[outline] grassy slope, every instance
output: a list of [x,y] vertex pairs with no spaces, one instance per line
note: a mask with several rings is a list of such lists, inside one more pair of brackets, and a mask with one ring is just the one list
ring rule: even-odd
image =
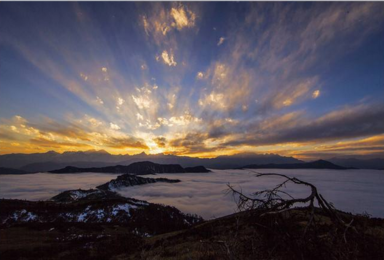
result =
[[[346,234],[347,244],[343,239],[343,230],[335,231],[328,217],[322,216],[317,218],[318,223],[316,230],[310,230],[303,239],[303,232],[307,219],[303,211],[297,210],[293,214],[281,216],[271,216],[260,218],[256,216],[242,213],[229,216],[199,224],[189,229],[163,234],[148,238],[143,238],[134,234],[123,225],[86,224],[82,223],[74,224],[54,224],[50,223],[42,224],[24,224],[0,230],[0,254],[3,259],[32,259],[138,259],[384,259],[384,219],[372,219],[362,216],[355,217],[354,225],[358,233],[349,230]],[[343,214],[346,219],[350,219],[353,215]],[[50,228],[56,228],[49,232]]]

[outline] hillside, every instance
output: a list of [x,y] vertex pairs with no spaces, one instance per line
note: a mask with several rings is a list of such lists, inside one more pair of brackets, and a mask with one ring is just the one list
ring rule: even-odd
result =
[[[143,234],[153,235],[180,229],[185,228],[202,220],[201,218],[195,215],[184,214],[173,207],[160,205],[134,199],[117,196],[111,196],[108,198],[102,199],[88,197],[88,199],[63,200],[63,195],[59,198],[55,196],[52,201],[41,201],[37,202],[5,199],[0,200],[0,205],[1,209],[0,216],[0,228],[8,228],[24,224],[40,224],[44,223],[55,224],[65,223],[106,224],[110,223],[115,224],[125,225],[138,233]],[[64,201],[64,203],[55,201]]]
[[[304,227],[308,221],[305,210],[297,210],[287,215],[262,217],[246,213],[240,213],[183,228],[183,223],[171,225],[160,217],[157,210],[154,208],[135,220],[139,222],[132,225],[120,223],[101,223],[97,224],[77,222],[58,222],[46,223],[30,222],[22,224],[16,224],[0,229],[0,253],[4,259],[40,259],[44,258],[55,259],[155,259],[191,259],[195,260],[204,259],[275,259],[279,260],[292,259],[384,259],[384,219],[371,219],[365,216],[355,216],[345,213],[341,213],[345,219],[354,219],[354,226],[358,233],[351,231],[346,233],[347,244],[342,237],[331,238],[335,235],[333,226],[327,216],[320,214],[317,220],[321,227],[314,237],[310,230],[303,238]],[[152,235],[156,229],[159,235]]]

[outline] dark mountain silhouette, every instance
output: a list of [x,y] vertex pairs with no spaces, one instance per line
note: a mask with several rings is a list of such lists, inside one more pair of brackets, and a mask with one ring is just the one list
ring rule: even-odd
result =
[[34,163],[26,165],[20,168],[20,169],[30,173],[41,172],[48,172],[57,169],[63,168],[69,165],[82,168],[97,167],[104,167],[113,165],[117,165],[112,163],[96,162],[64,162],[60,163],[56,162],[41,162],[39,163]]
[[384,159],[382,158],[366,159],[346,158],[331,158],[333,159],[329,159],[329,161],[338,165],[345,167],[350,167],[362,169],[383,169],[384,167]]
[[102,185],[96,187],[97,189],[107,191],[112,191],[123,187],[127,187],[147,184],[160,182],[173,183],[177,183],[181,181],[176,179],[158,178],[144,178],[129,174],[123,174],[112,180]]
[[[159,164],[151,162],[146,161],[144,162],[138,162],[125,166],[121,165],[104,167],[81,168],[70,166],[58,170],[50,171],[50,173],[78,173],[87,172],[110,173],[117,173],[141,175],[153,174],[162,173],[185,173],[186,171],[184,168],[177,164]],[[210,172],[202,166],[190,168],[188,170],[195,173],[198,169],[204,172]]]
[[202,173],[209,172],[211,171],[207,169],[203,166],[197,166],[193,167],[188,167],[184,168],[184,169],[186,173]]
[[7,174],[25,174],[28,173],[22,170],[9,168],[0,167],[0,175]]
[[[245,165],[251,165],[255,164],[259,165],[274,164],[299,164],[305,162],[291,157],[285,157],[275,154],[242,153],[228,156],[219,156],[215,158],[198,158],[183,156],[160,154],[147,154],[143,153],[134,155],[113,155],[103,150],[99,151],[91,151],[68,152],[60,153],[52,151],[46,153],[24,154],[12,154],[0,155],[0,167],[19,169],[28,172],[45,172],[70,166],[81,168],[104,167],[119,165],[128,165],[135,162],[145,161],[149,161],[160,164],[178,164],[184,167],[193,167],[202,165],[207,168],[218,169],[239,168]],[[380,169],[384,168],[384,158],[367,159],[345,158],[333,158],[328,161],[346,168],[375,169]]]
[[330,162],[323,160],[318,160],[318,161],[296,164],[270,164],[256,165],[258,164],[248,165],[241,168],[260,169],[335,169],[340,170],[349,169],[344,167],[336,165]]
[[178,164],[184,167],[193,167],[202,165],[208,168],[219,169],[236,168],[251,164],[267,164],[271,163],[280,164],[300,163],[304,162],[291,157],[285,157],[274,154],[266,154],[244,153],[227,156],[221,156],[214,158],[197,158],[182,156],[159,154],[148,154],[143,153],[135,155],[113,155],[103,151],[70,152],[58,153],[51,151],[46,153],[24,154],[12,154],[0,155],[0,167],[19,169],[29,172],[44,172],[62,168],[70,165],[76,167],[82,168],[101,167],[120,165],[128,165],[135,162],[146,161],[162,164]]
[[19,169],[23,169],[30,172],[35,171],[41,171],[40,169],[50,168],[50,166],[55,167],[52,169],[58,169],[57,165],[62,164],[66,166],[70,163],[78,163],[82,164],[89,163],[89,165],[83,165],[89,167],[94,165],[94,163],[111,163],[118,164],[116,163],[125,159],[125,155],[112,155],[104,151],[89,151],[69,152],[65,152],[61,154],[53,151],[50,151],[45,153],[21,154],[12,154],[0,155],[0,166],[5,167]]

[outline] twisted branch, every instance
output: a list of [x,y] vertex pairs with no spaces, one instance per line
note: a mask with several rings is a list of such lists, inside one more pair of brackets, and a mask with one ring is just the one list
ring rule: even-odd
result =
[[[348,224],[343,221],[334,207],[324,199],[322,195],[318,193],[317,188],[312,184],[298,179],[294,177],[289,177],[283,174],[273,173],[257,173],[256,177],[271,176],[276,176],[286,178],[283,182],[279,184],[272,189],[255,192],[253,197],[246,196],[244,193],[238,191],[228,184],[229,192],[239,197],[237,203],[238,208],[240,211],[251,210],[257,210],[261,212],[260,217],[268,215],[280,214],[294,209],[294,205],[299,203],[308,204],[305,208],[310,209],[310,215],[308,223],[304,231],[304,236],[310,226],[312,227],[315,216],[315,201],[319,206],[319,208],[325,212],[332,222],[345,228],[344,235],[349,228],[355,229],[351,227],[352,221]],[[293,183],[310,187],[311,191],[307,197],[301,198],[295,198],[286,192],[279,190],[287,185],[289,183]],[[345,234],[343,239],[346,241]],[[286,197],[282,196],[286,195]]]

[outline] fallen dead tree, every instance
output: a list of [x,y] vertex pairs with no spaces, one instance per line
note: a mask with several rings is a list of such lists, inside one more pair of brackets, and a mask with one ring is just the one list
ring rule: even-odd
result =
[[[338,210],[322,196],[315,185],[297,178],[277,173],[260,173],[252,171],[257,178],[270,177],[281,178],[281,182],[270,189],[260,190],[248,195],[228,184],[228,192],[234,196],[239,212],[236,216],[236,224],[228,235],[220,237],[220,240],[211,240],[211,248],[215,248],[220,251],[224,259],[382,259],[384,254],[382,249],[384,245],[381,233],[381,226],[374,226],[375,219],[371,219],[368,215],[355,215]],[[285,189],[289,185],[297,185],[308,188],[308,193],[303,196],[294,196]]]
[[[319,209],[329,217],[333,224],[345,229],[343,237],[345,242],[347,242],[346,235],[347,231],[351,228],[354,232],[358,232],[352,226],[354,219],[353,219],[346,223],[331,203],[327,202],[314,185],[308,182],[303,181],[297,178],[288,176],[283,174],[271,173],[257,173],[256,177],[275,176],[284,178],[284,180],[273,188],[255,192],[251,197],[246,195],[240,191],[236,190],[232,186],[228,184],[229,191],[233,193],[233,195],[238,196],[237,206],[240,211],[245,211],[260,212],[259,216],[261,217],[269,215],[279,214],[294,210],[298,204],[308,204],[301,208],[308,211],[309,215],[309,220],[304,231],[304,236],[307,231],[314,223],[316,212],[316,202]],[[307,197],[301,198],[295,198],[281,189],[290,183],[307,186],[311,191]]]

